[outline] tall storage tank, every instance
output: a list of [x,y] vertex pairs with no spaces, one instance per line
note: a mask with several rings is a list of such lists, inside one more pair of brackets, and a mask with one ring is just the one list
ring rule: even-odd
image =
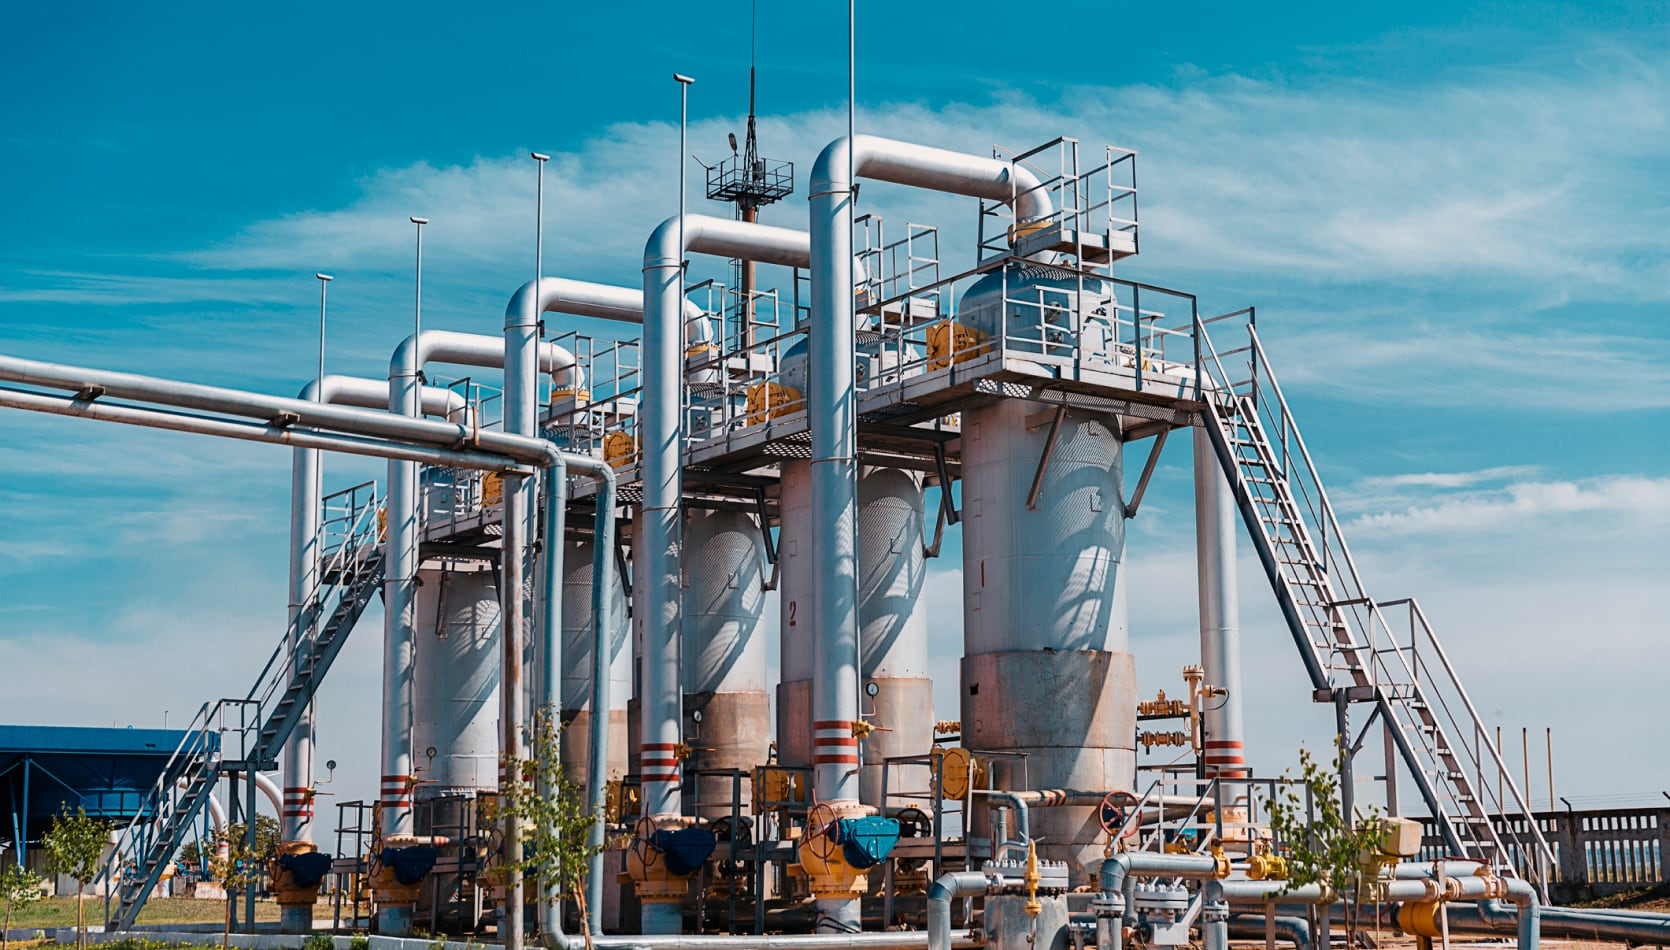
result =
[[786,766],[807,767],[811,766],[813,646],[811,625],[816,614],[811,533],[811,477],[809,461],[791,460],[780,464],[780,526],[777,544],[779,560],[780,658],[780,680],[777,692],[777,741],[778,761]]
[[424,568],[418,574],[413,699],[413,759],[419,781],[414,797],[420,801],[453,792],[497,789],[499,774],[499,742],[500,610],[497,574],[487,564],[447,569]]
[[[865,718],[881,728],[864,739],[860,791],[861,801],[878,807],[920,805],[920,799],[898,798],[882,801],[885,758],[927,754],[932,749],[934,713],[932,682],[928,675],[927,624],[921,599],[925,577],[923,489],[918,475],[898,469],[866,466],[859,471],[857,525],[860,639],[865,696],[861,703]],[[924,767],[894,767],[886,778],[889,793],[927,791],[930,777]]]
[[[1050,434],[1051,407],[1015,398],[964,413],[962,449],[965,656],[961,664],[963,741],[971,748],[1026,753],[1024,782],[1034,788],[1131,789],[1135,780],[1135,672],[1127,647],[1121,423],[1116,415],[1076,408],[1065,412],[1034,509],[1028,507],[1029,491]],[[1051,268],[1017,263],[980,279],[962,299],[960,319],[993,340],[1002,319],[1012,334],[1017,326],[1041,327],[1049,338],[1069,339],[1080,305],[1077,279]],[[1101,830],[1093,807],[1034,810],[1030,827],[1042,857],[1069,862],[1078,884],[1101,860]],[[1000,757],[992,763],[998,787],[1021,788],[1022,767]],[[1099,282],[1085,290],[1102,300]]]
[[[763,627],[765,561],[761,529],[753,516],[738,511],[689,509],[685,519],[683,612],[685,736],[693,751],[686,765],[687,772],[715,769],[750,770],[766,761],[771,737],[770,699],[766,690],[766,654]],[[702,779],[697,798],[704,818],[729,814],[733,785],[731,779],[715,776]],[[748,800],[749,782],[740,783],[745,808]]]
[[[594,546],[589,540],[564,542],[562,625],[563,637],[561,702],[567,726],[561,737],[561,757],[565,775],[585,788],[589,772],[589,727],[594,645],[594,617],[592,613]],[[609,639],[612,655],[609,698],[609,755],[605,774],[610,779],[618,779],[629,770],[627,707],[631,695],[633,654],[625,588],[618,571],[610,594],[612,623]]]

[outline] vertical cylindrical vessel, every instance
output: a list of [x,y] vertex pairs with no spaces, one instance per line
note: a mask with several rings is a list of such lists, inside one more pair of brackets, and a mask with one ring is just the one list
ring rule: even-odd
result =
[[[932,746],[934,716],[932,683],[928,675],[927,625],[920,598],[925,580],[923,492],[919,475],[897,469],[865,466],[859,476],[857,525],[860,640],[865,697],[861,701],[864,718],[878,728],[863,740],[860,797],[864,803],[880,808],[918,804],[919,800],[896,798],[882,802],[884,758],[926,754]],[[928,781],[925,768],[894,768],[888,779],[889,792],[926,790]]]
[[495,789],[499,778],[499,661],[501,613],[497,575],[489,567],[445,570],[420,569],[416,603],[416,648],[412,734],[418,779],[415,797],[421,801],[453,793]]
[[777,740],[778,762],[789,766],[810,767],[812,754],[811,701],[813,666],[811,633],[815,609],[816,586],[812,565],[810,532],[811,484],[809,463],[803,460],[784,461],[780,467],[778,566],[780,661],[780,681],[777,690]]
[[[686,513],[683,606],[685,654],[683,668],[685,718],[684,731],[693,752],[688,766],[691,771],[718,769],[749,770],[766,761],[770,740],[770,703],[766,688],[766,656],[763,626],[765,560],[760,526],[752,516],[736,511],[692,509]],[[698,812],[705,817],[729,815],[733,785],[732,779],[715,776],[703,779],[697,789]],[[748,782],[740,784],[746,801]]]
[[[964,742],[975,749],[1026,753],[1026,760],[995,759],[992,773],[999,788],[1131,789],[1135,780],[1135,671],[1127,645],[1122,427],[1117,415],[1021,400],[1005,400],[964,414],[962,444],[965,653],[962,665],[962,713]],[[1044,339],[1070,341],[1085,309],[1103,304],[1104,286],[1050,267],[1024,263],[990,273],[963,296],[960,319],[990,340],[1007,339],[1019,327],[1045,327]],[[1066,862],[1077,883],[1101,859],[1101,830],[1093,807],[1062,807],[1035,811],[1030,827],[1041,857]]]
[[[590,753],[588,743],[593,655],[595,640],[592,600],[594,546],[589,540],[564,543],[563,588],[563,628],[561,704],[567,726],[561,738],[561,755],[565,776],[584,787],[588,777]],[[611,595],[614,604],[609,641],[612,657],[609,698],[609,754],[605,772],[610,779],[617,779],[628,770],[627,705],[631,688],[632,652],[624,586],[617,572]]]

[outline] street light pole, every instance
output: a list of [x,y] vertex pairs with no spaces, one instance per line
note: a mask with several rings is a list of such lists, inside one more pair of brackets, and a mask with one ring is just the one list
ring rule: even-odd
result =
[[[416,226],[415,298],[414,309],[414,339],[421,335],[421,293],[423,233],[423,226],[429,223],[429,219],[423,217],[413,216],[408,219]],[[421,366],[417,370],[421,375]]]

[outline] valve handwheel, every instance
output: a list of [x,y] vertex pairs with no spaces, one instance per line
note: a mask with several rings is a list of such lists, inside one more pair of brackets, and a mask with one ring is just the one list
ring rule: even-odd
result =
[[633,856],[637,858],[641,865],[647,869],[654,867],[661,857],[661,852],[653,843],[653,837],[657,830],[654,820],[646,816],[639,819],[634,826],[634,835],[631,846]]
[[807,816],[806,836],[801,846],[810,849],[818,859],[827,863],[837,849],[834,832],[838,817],[834,808],[829,803],[817,803],[809,810]]
[[[1106,795],[1099,808],[1099,821],[1105,833],[1111,836],[1120,836],[1129,816],[1129,809],[1139,803],[1135,795],[1125,791],[1113,791]],[[1133,822],[1131,827],[1123,831],[1123,837],[1132,837],[1139,831],[1139,826]]]

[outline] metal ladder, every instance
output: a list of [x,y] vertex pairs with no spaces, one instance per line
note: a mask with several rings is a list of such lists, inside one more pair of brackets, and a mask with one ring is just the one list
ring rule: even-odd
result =
[[[1534,821],[1524,821],[1525,832],[1504,836],[1489,816],[1531,812],[1435,634],[1415,600],[1377,601],[1368,594],[1317,472],[1251,321],[1247,345],[1219,354],[1206,336],[1204,322],[1195,322],[1200,351],[1198,389],[1204,425],[1234,491],[1240,511],[1310,677],[1317,701],[1374,704],[1361,735],[1379,716],[1432,815],[1450,854],[1479,860],[1545,886],[1553,872],[1553,853]],[[1246,377],[1231,377],[1224,369],[1223,357],[1245,356]],[[1499,788],[1493,790],[1483,778],[1490,770],[1498,774]],[[1395,622],[1397,611],[1407,611],[1408,623]],[[1361,737],[1347,752],[1361,747]]]
[[[327,539],[334,525],[339,538],[328,547],[320,579],[307,603],[272,654],[246,698],[205,702],[129,824],[123,829],[96,881],[106,883],[106,924],[112,930],[129,930],[210,798],[220,774],[274,769],[279,753],[372,596],[379,590],[384,572],[378,517],[381,506],[374,491],[362,485],[326,500],[327,512],[333,499],[348,498],[344,511],[335,518],[327,515]],[[310,642],[292,636],[297,627],[307,631],[322,614],[326,618]]]

